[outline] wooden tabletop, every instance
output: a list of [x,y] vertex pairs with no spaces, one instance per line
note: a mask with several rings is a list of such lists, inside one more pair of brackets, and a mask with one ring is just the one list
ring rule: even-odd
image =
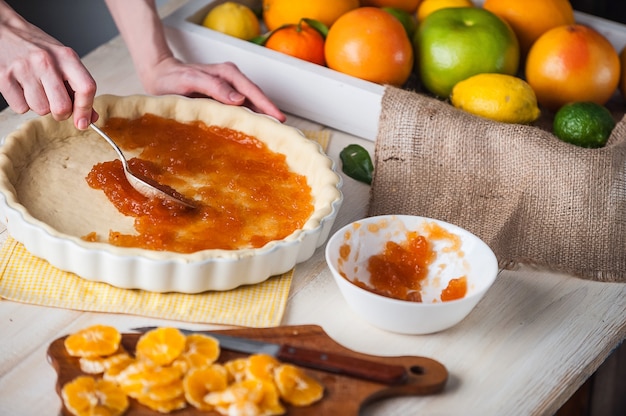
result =
[[[451,376],[443,393],[432,396],[389,399],[370,405],[362,413],[366,415],[491,415],[551,415],[574,393],[626,336],[626,284],[590,282],[562,274],[524,266],[517,271],[502,271],[496,282],[473,312],[457,326],[441,333],[419,336],[399,335],[378,330],[356,317],[342,298],[324,261],[323,248],[319,248],[310,260],[297,266],[282,325],[318,324],[341,346],[362,353],[385,356],[417,355],[433,358],[446,366]],[[60,408],[60,401],[55,391],[56,373],[46,360],[46,349],[55,339],[89,325],[97,323],[114,325],[123,332],[137,326],[156,325],[179,325],[191,328],[216,328],[211,325],[187,324],[128,315],[93,313],[41,307],[0,300],[0,413],[10,415],[56,415]],[[98,82],[99,92],[123,95],[143,93],[123,43],[118,37],[86,56],[84,61]],[[344,176],[344,202],[334,226],[334,230],[366,215],[369,187]],[[373,143],[333,130],[328,154],[338,162],[338,154],[348,144],[359,143],[373,153]],[[17,116],[10,109],[0,113],[0,138],[5,136],[33,114]],[[305,129],[321,129],[326,127],[290,115],[287,124]],[[5,241],[8,232],[1,225],[0,241]]]

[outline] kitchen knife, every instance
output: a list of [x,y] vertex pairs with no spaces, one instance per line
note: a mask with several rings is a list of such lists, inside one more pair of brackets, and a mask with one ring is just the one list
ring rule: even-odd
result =
[[[195,331],[183,329],[179,329],[183,334],[201,333],[211,336],[218,340],[221,348],[249,354],[262,353],[270,355],[282,361],[287,362],[314,369],[390,385],[404,384],[408,378],[407,370],[402,366],[382,363],[335,353],[330,353],[284,344],[279,344],[222,334],[217,331]],[[131,330],[144,333],[157,328],[158,327],[138,327]]]

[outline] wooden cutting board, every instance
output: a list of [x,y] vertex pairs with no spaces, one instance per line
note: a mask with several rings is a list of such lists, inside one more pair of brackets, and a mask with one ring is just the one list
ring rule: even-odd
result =
[[[448,378],[448,373],[445,367],[433,359],[415,356],[383,357],[366,355],[352,351],[338,344],[327,335],[321,327],[312,325],[304,326],[288,326],[273,328],[250,328],[219,331],[221,333],[276,343],[286,343],[298,347],[314,348],[327,352],[344,354],[351,357],[356,357],[384,363],[404,366],[409,374],[407,382],[401,385],[389,386],[379,383],[311,369],[305,369],[308,373],[318,379],[325,387],[324,399],[311,406],[305,407],[286,406],[288,415],[357,415],[362,407],[371,402],[390,397],[436,394],[442,391]],[[56,340],[49,346],[48,353],[49,361],[56,371],[58,376],[56,390],[59,395],[63,385],[82,374],[77,358],[69,356],[65,350],[64,337]],[[139,404],[132,398],[127,415],[140,416],[151,416],[160,414]],[[134,351],[136,343],[141,334],[122,334],[122,342],[127,351]],[[213,413],[200,411],[190,406],[185,409],[170,413],[174,415],[208,415]],[[245,355],[223,349],[218,361],[223,362]],[[70,416],[69,412],[63,407],[62,414]]]

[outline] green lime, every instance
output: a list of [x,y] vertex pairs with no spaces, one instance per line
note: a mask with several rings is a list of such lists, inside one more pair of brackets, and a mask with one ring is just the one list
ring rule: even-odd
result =
[[553,132],[560,139],[566,142],[583,147],[590,148],[598,148],[604,146],[616,124],[610,112],[604,106],[591,102],[577,102],[563,105],[556,113],[553,124]]

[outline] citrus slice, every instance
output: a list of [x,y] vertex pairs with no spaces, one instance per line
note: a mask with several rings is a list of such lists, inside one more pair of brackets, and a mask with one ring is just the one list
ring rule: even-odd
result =
[[87,357],[81,357],[78,361],[82,372],[89,374],[102,374],[110,368],[131,358],[129,354],[121,346],[117,352],[109,356]]
[[225,367],[219,364],[215,364],[208,367],[196,368],[191,369],[186,375],[183,381],[184,394],[188,402],[196,408],[200,410],[208,411],[213,410],[214,407],[205,402],[204,398],[211,392],[224,390],[228,385],[228,373]]
[[69,355],[76,357],[94,357],[111,355],[117,351],[120,345],[121,339],[121,335],[117,329],[113,327],[104,325],[94,325],[78,331],[68,336],[64,341],[64,345]]
[[143,360],[147,360],[157,365],[166,365],[170,364],[181,355],[185,348],[186,342],[186,337],[178,329],[170,327],[159,327],[143,334],[138,341],[136,347],[136,358]]
[[281,363],[275,358],[266,354],[254,354],[249,356],[246,368],[246,378],[251,379],[273,381],[273,370]]
[[182,380],[183,374],[180,368],[175,366],[145,366],[137,371],[126,374],[126,376],[119,379],[120,386],[130,397],[137,398],[141,396],[148,395],[155,388],[172,384],[179,380]]
[[188,363],[189,369],[199,367],[207,366],[213,364],[218,358],[220,354],[220,348],[218,340],[210,336],[202,334],[191,334],[186,336],[186,342],[185,349],[182,355],[181,359]]
[[63,402],[66,408],[71,414],[76,416],[91,415],[108,415],[112,416],[121,415],[125,412],[128,407],[129,403],[127,396],[115,383],[99,379],[89,376],[79,376],[70,382],[64,385],[62,389],[62,396]]
[[229,361],[224,364],[224,366],[228,373],[229,382],[236,382],[243,381],[246,377],[246,368],[248,364],[248,358],[238,358]]
[[184,409],[187,405],[184,395],[168,400],[154,400],[147,396],[141,396],[136,399],[141,404],[147,407],[160,413],[169,413],[177,410]]
[[314,403],[322,398],[324,393],[324,388],[318,381],[311,377],[298,367],[288,364],[282,364],[274,370],[275,383],[282,399],[286,402],[296,406],[307,406]]

